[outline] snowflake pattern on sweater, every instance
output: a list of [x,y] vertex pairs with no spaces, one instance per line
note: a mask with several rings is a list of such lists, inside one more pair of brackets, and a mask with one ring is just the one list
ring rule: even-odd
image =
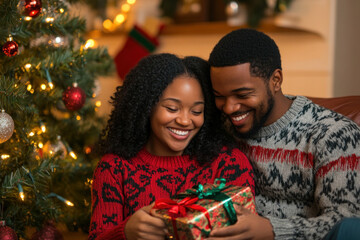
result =
[[275,234],[275,239],[322,239],[336,223],[344,217],[360,217],[360,129],[358,125],[347,118],[339,114],[315,104],[305,97],[301,96],[293,97],[287,96],[294,100],[290,109],[276,122],[263,128],[249,139],[240,141],[241,148],[252,164],[255,172],[256,198],[256,208],[259,214],[271,220]]
[[92,215],[90,229],[89,240],[98,239],[96,240],[104,239],[108,240],[115,239],[125,239],[124,227],[130,216],[136,211],[142,207],[150,204],[155,200],[161,198],[169,198],[192,187],[197,184],[214,183],[215,178],[225,178],[228,184],[240,186],[250,186],[254,194],[254,184],[252,167],[244,154],[237,149],[227,150],[225,147],[218,157],[210,164],[201,166],[194,160],[190,160],[188,156],[162,157],[152,155],[144,149],[139,152],[137,156],[129,161],[120,158],[114,155],[105,155],[98,164],[94,174],[92,189]]

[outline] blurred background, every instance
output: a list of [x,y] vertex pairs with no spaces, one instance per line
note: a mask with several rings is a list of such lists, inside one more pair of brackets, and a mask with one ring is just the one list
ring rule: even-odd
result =
[[[360,83],[357,70],[360,66],[360,30],[356,23],[360,21],[360,0],[294,0],[290,1],[272,0],[171,0],[154,0],[114,1],[108,0],[105,17],[101,20],[92,16],[87,9],[77,8],[77,13],[87,18],[89,30],[88,37],[92,39],[99,45],[106,46],[111,56],[115,57],[124,50],[125,44],[129,39],[129,33],[135,24],[140,27],[151,36],[156,43],[152,52],[169,52],[181,55],[195,55],[207,59],[213,47],[222,36],[235,29],[245,27],[253,27],[270,35],[278,44],[282,57],[284,78],[283,91],[287,94],[312,96],[317,97],[330,97],[360,94]],[[121,84],[122,78],[118,74],[114,76],[100,79],[101,91],[97,98],[103,102],[101,113],[108,114],[110,110],[107,103],[110,95],[114,92],[116,86]],[[116,65],[122,64],[123,59],[119,58]],[[121,57],[126,58],[126,52]]]

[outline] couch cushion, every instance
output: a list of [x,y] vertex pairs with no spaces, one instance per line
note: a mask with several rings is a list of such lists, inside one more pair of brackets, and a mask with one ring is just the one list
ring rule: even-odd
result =
[[339,113],[346,116],[355,122],[360,126],[360,96],[343,96],[345,97],[324,98],[307,97],[315,103],[324,107],[330,109]]

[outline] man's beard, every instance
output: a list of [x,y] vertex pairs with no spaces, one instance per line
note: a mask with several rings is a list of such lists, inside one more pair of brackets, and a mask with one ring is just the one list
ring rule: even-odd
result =
[[[251,137],[252,136],[258,132],[264,125],[264,124],[267,120],[273,108],[274,104],[274,99],[272,94],[271,93],[269,88],[267,88],[268,97],[268,101],[267,102],[268,108],[264,115],[262,116],[261,116],[260,120],[255,119],[254,118],[253,125],[249,131],[245,133],[242,133],[238,132],[236,127],[231,123],[231,131],[235,137],[240,138],[242,139]],[[264,109],[264,104],[261,104],[260,107],[260,111]]]

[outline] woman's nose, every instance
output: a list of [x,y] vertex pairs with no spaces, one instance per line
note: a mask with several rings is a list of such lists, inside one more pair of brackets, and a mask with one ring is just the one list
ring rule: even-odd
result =
[[175,120],[176,122],[177,123],[181,125],[186,126],[190,124],[191,122],[191,118],[190,120],[189,114],[185,113],[180,113]]

